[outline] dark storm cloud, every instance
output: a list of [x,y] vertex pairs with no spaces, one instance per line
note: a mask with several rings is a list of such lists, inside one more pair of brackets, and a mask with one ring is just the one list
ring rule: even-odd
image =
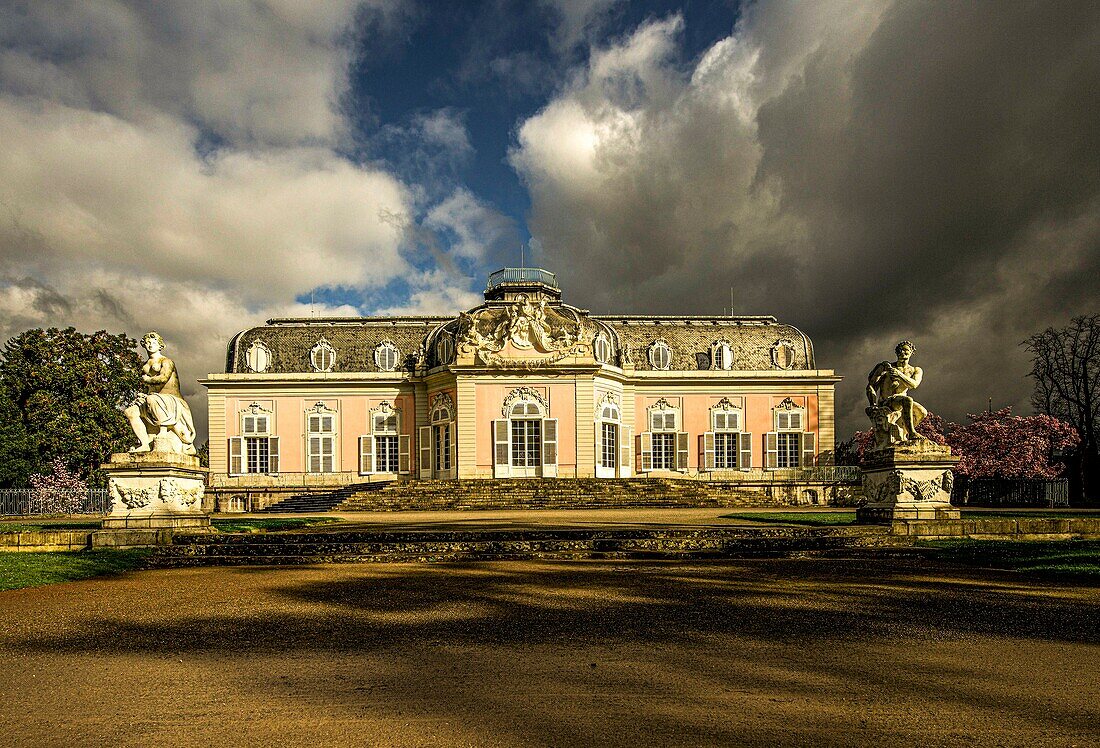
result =
[[[1020,340],[1039,329],[1100,308],[1100,117],[1096,117],[1100,71],[1100,5],[1092,3],[900,3],[762,4],[751,7],[732,37],[719,43],[690,71],[674,70],[669,49],[678,39],[675,20],[641,29],[621,46],[595,53],[584,80],[522,126],[513,161],[533,192],[532,228],[577,301],[604,311],[717,312],[728,305],[729,287],[735,287],[740,313],[772,313],[805,329],[816,339],[819,363],[847,376],[838,405],[839,432],[860,426],[863,375],[903,337],[914,339],[929,380],[920,395],[931,408],[955,419],[993,402],[1025,409],[1029,388]],[[612,94],[630,80],[635,99],[625,105]]]

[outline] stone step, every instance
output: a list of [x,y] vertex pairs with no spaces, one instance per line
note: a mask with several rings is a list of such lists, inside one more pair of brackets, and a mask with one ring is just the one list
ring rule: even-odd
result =
[[739,528],[668,528],[483,530],[303,532],[177,536],[172,545],[157,549],[149,561],[155,567],[252,564],[286,565],[311,563],[498,560],[530,558],[700,558],[763,557],[810,553],[840,552],[888,545],[890,539],[884,528],[797,528],[793,527]]

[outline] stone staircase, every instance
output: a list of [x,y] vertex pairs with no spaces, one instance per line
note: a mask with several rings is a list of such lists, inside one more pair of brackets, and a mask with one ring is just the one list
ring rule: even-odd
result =
[[[735,482],[711,482],[665,478],[598,479],[546,478],[542,479],[469,479],[396,481],[384,484],[356,484],[339,490],[340,501],[331,505],[338,511],[434,511],[526,509],[712,508],[781,505],[766,494],[764,489]],[[288,511],[273,507],[272,511]]]
[[737,527],[722,527],[506,529],[300,531],[247,534],[176,535],[171,545],[157,548],[148,563],[157,568],[196,566],[245,565],[294,565],[323,563],[402,562],[460,562],[529,559],[637,559],[666,560],[719,558],[778,557],[796,555],[846,555],[876,552],[892,545],[885,527]]
[[270,505],[257,511],[257,513],[322,513],[331,511],[353,495],[364,495],[378,491],[385,487],[389,483],[377,482],[373,483],[356,484],[329,491],[319,491],[297,494]]

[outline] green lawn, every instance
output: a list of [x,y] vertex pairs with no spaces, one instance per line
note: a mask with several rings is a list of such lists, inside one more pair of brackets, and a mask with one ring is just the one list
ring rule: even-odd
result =
[[302,518],[282,518],[260,519],[247,518],[235,519],[214,519],[211,524],[219,531],[226,533],[250,533],[302,529],[308,527],[342,522],[342,518],[330,517],[304,517]]
[[746,520],[769,524],[786,524],[820,526],[850,525],[855,523],[856,515],[854,511],[822,512],[770,512],[734,513],[721,516],[724,518]]
[[1088,540],[1042,541],[1027,541],[1023,542],[960,540],[956,541],[920,541],[917,546],[936,549],[935,557],[940,560],[983,568],[1004,569],[1054,577],[1087,578],[1100,581],[1100,541]]
[[8,590],[90,578],[106,574],[113,574],[140,568],[150,550],[141,549],[137,550],[109,550],[70,552],[22,552],[0,553],[0,590]]

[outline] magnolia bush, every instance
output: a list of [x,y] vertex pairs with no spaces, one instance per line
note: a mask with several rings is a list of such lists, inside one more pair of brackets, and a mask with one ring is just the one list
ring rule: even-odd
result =
[[[1078,432],[1068,423],[1048,415],[1013,416],[1009,407],[992,412],[967,415],[969,424],[946,423],[943,418],[931,413],[918,425],[917,431],[936,443],[950,446],[954,455],[961,458],[955,470],[957,474],[973,478],[1030,479],[1054,479],[1061,475],[1065,466],[1053,461],[1053,452],[1076,446],[1080,440]],[[837,464],[858,464],[873,444],[873,432],[869,429],[858,433],[838,448]]]
[[32,475],[29,480],[31,486],[33,514],[69,514],[82,513],[86,508],[89,494],[87,484],[78,474],[69,469],[68,465],[60,458],[55,458],[50,464],[50,472]]

